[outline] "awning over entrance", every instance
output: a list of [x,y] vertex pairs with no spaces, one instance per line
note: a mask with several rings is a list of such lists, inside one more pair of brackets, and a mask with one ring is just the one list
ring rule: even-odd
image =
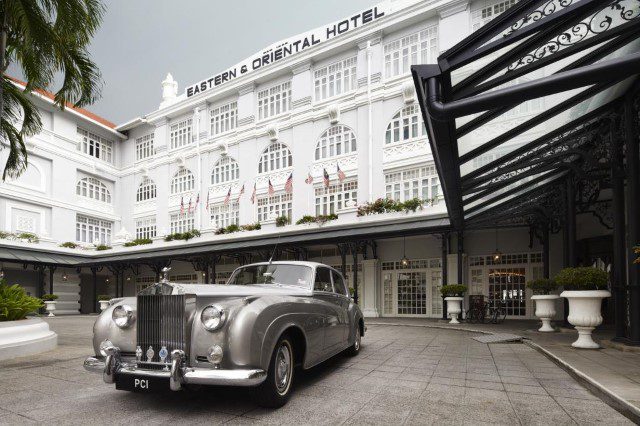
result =
[[[533,0],[520,2],[440,56],[437,65],[419,65],[411,68],[453,228],[459,230],[472,227],[525,224],[541,219],[548,221],[561,214],[567,179],[585,177],[611,185],[611,163],[616,161],[616,140],[623,128],[618,113],[625,96],[636,90],[636,79],[640,69],[640,0]],[[598,198],[599,187],[578,191],[585,196]]]

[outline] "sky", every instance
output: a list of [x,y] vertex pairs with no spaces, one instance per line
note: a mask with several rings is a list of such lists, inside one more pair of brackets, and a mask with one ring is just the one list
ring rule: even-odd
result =
[[[100,69],[103,79],[102,98],[86,109],[118,124],[156,110],[161,100],[161,82],[169,71],[179,84],[178,94],[183,93],[185,87],[224,70],[274,42],[330,23],[377,4],[380,0],[230,0],[102,0],[107,8],[102,25],[90,46],[90,54]],[[18,69],[10,66],[8,73],[22,77]]]

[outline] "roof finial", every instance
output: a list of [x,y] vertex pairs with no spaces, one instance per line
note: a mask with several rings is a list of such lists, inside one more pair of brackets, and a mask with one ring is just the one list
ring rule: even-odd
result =
[[164,81],[162,81],[162,101],[160,105],[160,109],[175,102],[177,95],[178,88],[178,84],[172,77],[171,73],[168,73]]

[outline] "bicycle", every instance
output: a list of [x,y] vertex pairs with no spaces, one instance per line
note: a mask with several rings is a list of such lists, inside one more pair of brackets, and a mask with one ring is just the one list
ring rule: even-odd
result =
[[507,315],[506,309],[503,302],[493,304],[495,305],[487,308],[489,313],[488,318],[492,324],[503,323],[506,318],[506,313]]

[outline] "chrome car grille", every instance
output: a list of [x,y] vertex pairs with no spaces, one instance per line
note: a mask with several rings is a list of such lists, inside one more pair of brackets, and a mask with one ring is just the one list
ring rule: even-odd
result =
[[173,350],[179,349],[188,354],[189,350],[188,344],[189,340],[190,320],[196,299],[188,295],[157,295],[137,295],[137,344],[142,350],[142,361],[147,362],[147,351],[149,347],[153,347],[154,355],[150,362],[161,362],[159,352],[164,345],[169,353],[165,362],[171,362],[170,355]]

